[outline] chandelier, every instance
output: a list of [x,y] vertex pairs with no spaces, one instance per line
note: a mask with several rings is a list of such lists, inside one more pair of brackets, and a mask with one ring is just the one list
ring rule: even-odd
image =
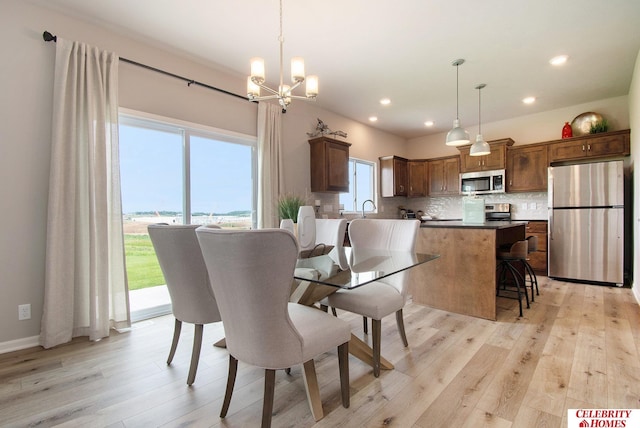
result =
[[[280,18],[279,51],[280,67],[279,86],[277,91],[265,85],[265,67],[263,58],[251,58],[251,74],[248,78],[247,83],[247,95],[250,101],[260,101],[264,100],[277,99],[284,114],[292,99],[310,99],[314,100],[318,94],[318,77],[314,75],[305,76],[304,61],[302,57],[293,57],[291,60],[291,76],[292,86],[283,84],[283,47],[284,41],[282,27],[282,0],[280,0],[280,7],[279,14]],[[293,90],[299,87],[306,79],[305,96],[292,95]],[[269,94],[261,96],[260,89],[262,89]]]

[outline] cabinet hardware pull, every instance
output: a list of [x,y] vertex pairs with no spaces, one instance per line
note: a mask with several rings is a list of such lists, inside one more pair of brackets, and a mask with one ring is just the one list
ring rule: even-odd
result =
[[588,151],[592,150],[591,149],[591,145],[589,143],[588,145],[587,148],[588,146]]
[[582,144],[582,149],[583,153],[585,150],[585,146],[586,145]]

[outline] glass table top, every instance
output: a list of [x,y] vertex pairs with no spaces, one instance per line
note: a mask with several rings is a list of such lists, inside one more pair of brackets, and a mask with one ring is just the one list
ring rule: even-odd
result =
[[294,275],[295,279],[328,285],[346,289],[353,289],[395,274],[438,258],[440,255],[413,252],[361,249],[355,249],[351,247],[344,247],[349,265],[349,270],[341,270],[337,264],[330,255],[324,255],[308,258],[298,259]]

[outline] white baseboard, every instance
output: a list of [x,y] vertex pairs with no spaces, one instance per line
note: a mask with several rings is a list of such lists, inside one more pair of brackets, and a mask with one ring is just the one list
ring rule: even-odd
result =
[[635,285],[632,285],[632,291],[635,297],[637,302],[640,304],[640,287],[636,286]]
[[23,338],[5,342],[0,343],[0,354],[11,352],[28,348],[39,346],[39,336],[33,336],[31,337]]

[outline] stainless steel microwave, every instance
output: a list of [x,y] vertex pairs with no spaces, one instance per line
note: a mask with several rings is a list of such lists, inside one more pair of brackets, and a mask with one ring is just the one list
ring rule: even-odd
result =
[[505,169],[499,170],[460,173],[460,191],[462,195],[484,194],[501,193],[505,193]]

